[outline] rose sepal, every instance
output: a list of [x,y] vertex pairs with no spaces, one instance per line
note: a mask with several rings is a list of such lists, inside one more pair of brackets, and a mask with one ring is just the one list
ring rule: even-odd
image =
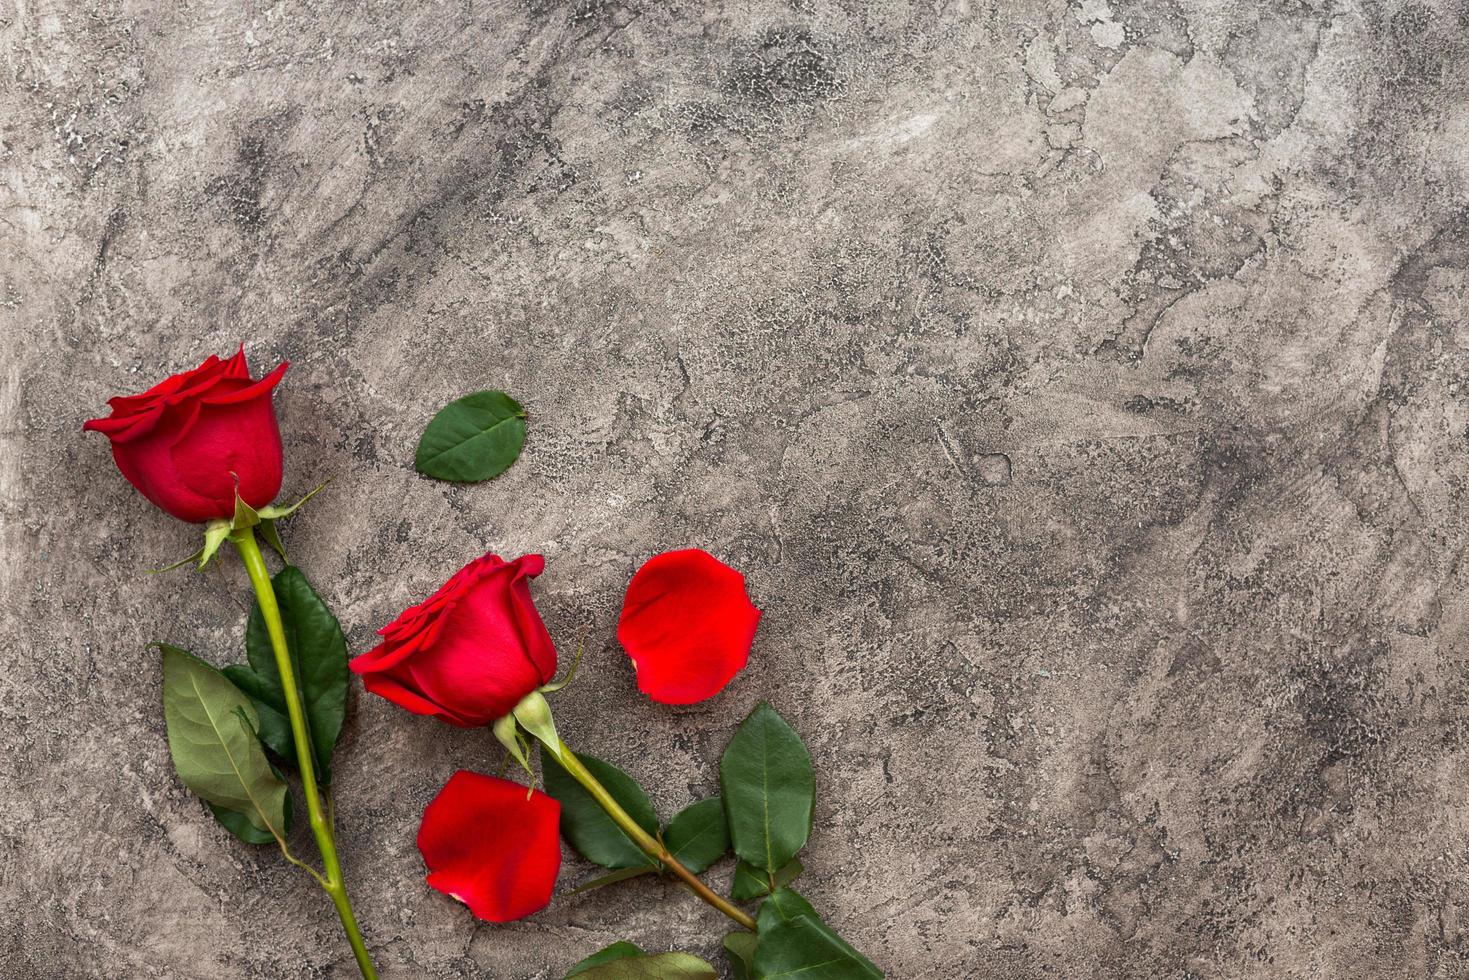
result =
[[259,509],[256,513],[261,521],[271,521],[289,516],[327,486],[332,481],[328,480],[320,484],[294,503],[286,506],[282,506],[273,504]]
[[236,494],[234,516],[230,519],[217,518],[206,522],[204,542],[201,548],[189,556],[162,568],[153,570],[153,574],[174,570],[188,564],[197,563],[197,568],[201,570],[212,560],[232,532],[258,526],[262,536],[283,560],[288,560],[282,543],[274,525],[275,521],[290,515],[316,494],[326,487],[328,481],[323,483],[292,504],[285,506],[272,505],[256,510]]
[[535,789],[536,775],[528,760],[524,737],[521,733],[514,715],[510,714],[502,717],[493,723],[492,730],[497,739],[528,774],[531,780],[531,788]]
[[567,673],[561,680],[543,685],[537,690],[542,693],[551,693],[561,690],[571,683],[575,676],[583,655],[585,646],[583,641],[579,639],[572,664]]
[[531,735],[539,741],[558,761],[563,758],[564,748],[557,732],[548,702],[540,691],[532,691],[519,702],[512,713],[514,720]]

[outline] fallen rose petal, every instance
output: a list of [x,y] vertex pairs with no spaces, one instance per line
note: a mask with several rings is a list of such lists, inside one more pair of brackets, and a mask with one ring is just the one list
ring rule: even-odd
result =
[[537,912],[549,903],[562,859],[558,834],[560,804],[547,794],[513,782],[460,769],[426,808],[416,842],[429,870],[428,885],[464,903],[477,918],[495,922],[510,922]]
[[633,662],[639,689],[656,702],[687,705],[717,695],[746,664],[761,613],[747,597],[744,576],[702,550],[690,549],[659,554],[640,567],[629,584],[618,626],[618,638]]

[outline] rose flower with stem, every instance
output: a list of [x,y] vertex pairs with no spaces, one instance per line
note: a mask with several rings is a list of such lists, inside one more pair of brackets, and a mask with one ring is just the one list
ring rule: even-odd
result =
[[[351,669],[363,676],[365,688],[413,712],[433,716],[462,728],[491,727],[510,754],[529,770],[524,732],[528,732],[649,859],[683,881],[694,894],[746,929],[755,929],[755,918],[713,891],[678,859],[664,842],[634,819],[557,732],[544,693],[553,690],[558,654],[529,594],[529,581],[545,569],[541,555],[529,555],[507,562],[490,553],[466,565],[426,601],[407,610],[381,632],[382,644],[351,661]],[[522,917],[548,905],[561,860],[556,834],[561,806],[539,789],[507,791],[508,781],[460,771],[426,810],[418,842],[430,869],[429,884],[466,903],[479,918],[504,922]],[[516,840],[535,859],[523,864],[496,831]]]
[[[612,871],[573,893],[649,873],[669,874],[739,927],[723,939],[737,978],[758,980],[801,973],[829,980],[871,980],[883,974],[835,933],[788,884],[803,870],[797,855],[811,830],[814,783],[810,753],[770,705],[761,703],[742,724],[720,760],[721,796],[693,802],[661,829],[649,799],[633,779],[610,763],[572,750],[556,729],[545,694],[566,685],[553,682],[557,651],[530,595],[529,582],[545,569],[541,556],[529,555],[507,562],[490,553],[469,563],[426,601],[407,610],[381,632],[382,644],[351,662],[368,690],[416,712],[465,728],[488,727],[530,775],[533,788],[467,771],[458,771],[425,810],[417,839],[431,886],[466,904],[478,918],[505,923],[548,905],[562,860],[556,830],[585,858]],[[659,554],[640,567],[628,587],[617,635],[632,660],[640,690],[657,702],[676,704],[699,702],[721,691],[746,663],[761,614],[746,594],[744,576],[701,550]],[[585,980],[667,977],[713,980],[714,967],[689,953],[647,954],[630,943],[620,941],[579,962],[569,974]],[[739,859],[729,897],[721,896],[699,876],[732,848]],[[531,739],[541,743],[545,792],[536,788],[528,757]],[[761,900],[757,916],[738,903]]]
[[[340,626],[297,568],[288,564],[272,579],[256,535],[258,531],[284,560],[285,553],[273,523],[301,505],[273,506],[282,482],[283,452],[271,395],[287,369],[285,362],[259,381],[250,377],[242,348],[226,361],[212,355],[196,369],[171,376],[142,394],[110,399],[111,415],[86,422],[84,428],[108,436],[117,468],[146,498],[176,518],[204,526],[204,543],[197,553],[172,567],[194,562],[202,569],[228,540],[239,552],[255,595],[246,641],[249,663],[220,670],[174,646],[162,644],[165,716],[171,755],[183,783],[206,801],[221,824],[247,843],[276,843],[289,862],[307,870],[330,897],[363,978],[377,977],[347,894],[328,791],[330,756],[345,714],[347,694],[346,649]],[[299,772],[310,828],[321,857],[321,872],[294,856],[287,843],[293,808],[289,788],[265,750]]]

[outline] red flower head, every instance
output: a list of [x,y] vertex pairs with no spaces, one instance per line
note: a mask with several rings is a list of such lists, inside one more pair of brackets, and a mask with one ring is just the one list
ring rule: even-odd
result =
[[427,600],[404,611],[396,620],[378,632],[384,638],[376,648],[351,660],[351,670],[363,676],[365,688],[417,714],[433,715],[461,727],[483,727],[510,713],[522,698],[551,680],[558,664],[555,648],[529,593],[528,581],[542,572],[545,560],[540,555],[527,555],[508,563],[489,553],[464,567]]
[[282,445],[270,395],[289,365],[283,363],[262,380],[251,380],[242,347],[228,362],[212,355],[196,369],[169,377],[142,394],[110,398],[111,416],[87,421],[82,428],[108,435],[118,469],[147,499],[177,518],[196,523],[234,516],[236,492],[249,505],[258,509],[271,503],[280,489],[282,474]]
[[558,836],[560,804],[552,797],[519,784],[465,770],[457,771],[425,810],[416,842],[429,870],[427,882],[432,887],[466,904],[477,918],[504,923],[526,917],[548,905],[562,860]]
[[674,704],[694,703],[716,695],[745,666],[761,613],[747,597],[743,575],[700,549],[667,552],[653,557],[634,574],[627,591],[616,635],[633,661],[639,689],[656,702]]

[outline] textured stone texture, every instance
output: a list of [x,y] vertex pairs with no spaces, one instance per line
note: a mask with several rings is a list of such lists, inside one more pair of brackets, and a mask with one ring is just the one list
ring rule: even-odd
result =
[[[588,637],[583,678],[556,701],[563,731],[647,783],[665,814],[714,788],[714,762],[732,727],[758,698],[770,698],[810,740],[822,783],[805,892],[894,978],[1448,978],[1469,974],[1465,457],[1469,407],[1469,14],[1463,4],[1060,0],[760,3],[39,3],[0,10],[0,327],[3,331],[0,680],[0,976],[9,977],[346,978],[354,974],[327,903],[273,852],[234,844],[176,782],[165,751],[153,637],[238,660],[246,591],[237,563],[197,578],[141,574],[191,550],[194,537],[135,497],[80,423],[122,393],[245,341],[254,365],[293,361],[280,395],[292,493],[335,481],[287,530],[288,545],[365,650],[375,629],[483,549],[547,554],[538,597],[565,649]],[[648,880],[568,900],[515,926],[483,926],[424,885],[412,839],[422,806],[456,767],[498,767],[494,742],[360,697],[339,755],[340,813],[351,885],[385,976],[547,978],[616,937],[716,956],[722,921],[673,887]],[[623,586],[640,559],[694,543],[745,569],[765,617],[750,669],[713,703],[674,711],[643,702],[612,633]],[[410,466],[417,434],[439,404],[482,386],[513,391],[533,413],[525,457],[500,480],[461,489],[418,478]],[[564,887],[594,872],[568,859]]]

